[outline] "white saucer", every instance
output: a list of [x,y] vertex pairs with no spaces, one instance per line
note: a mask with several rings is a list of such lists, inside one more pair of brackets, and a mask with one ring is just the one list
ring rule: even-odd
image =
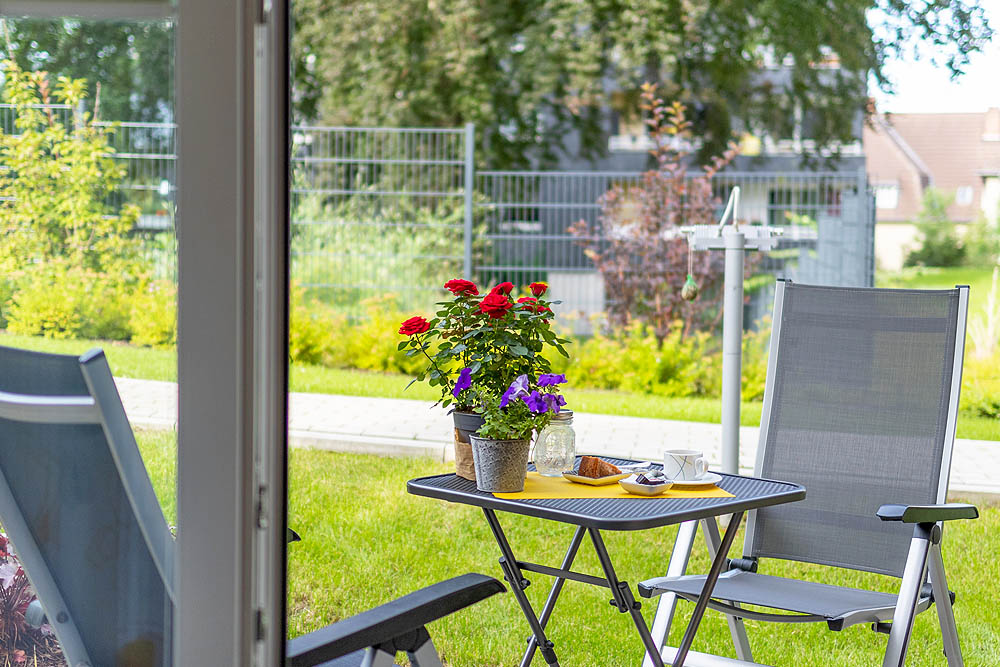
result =
[[717,483],[722,480],[722,476],[716,473],[710,472],[706,472],[702,477],[694,480],[674,480],[673,483],[674,487],[688,487],[703,486]]

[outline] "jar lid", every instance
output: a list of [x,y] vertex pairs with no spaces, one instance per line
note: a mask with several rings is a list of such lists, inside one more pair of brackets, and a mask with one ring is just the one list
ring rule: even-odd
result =
[[559,412],[553,415],[552,421],[572,421],[574,414],[572,410],[563,409]]

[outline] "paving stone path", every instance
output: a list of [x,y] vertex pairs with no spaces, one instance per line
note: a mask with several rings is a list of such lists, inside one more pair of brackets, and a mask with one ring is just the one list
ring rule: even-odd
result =
[[[290,440],[292,445],[347,452],[402,456],[426,456],[444,460],[453,459],[451,418],[443,409],[431,407],[424,401],[302,393],[292,393],[290,399]],[[574,419],[578,452],[659,461],[664,449],[690,447],[703,450],[711,465],[719,465],[721,458],[721,426],[717,424],[578,413]],[[128,417],[135,428],[175,428],[177,419],[177,389],[175,383],[120,378],[116,381]],[[1000,442],[957,439],[949,485],[952,491],[1000,495]],[[753,468],[758,437],[758,427],[741,427],[740,471],[749,472]]]

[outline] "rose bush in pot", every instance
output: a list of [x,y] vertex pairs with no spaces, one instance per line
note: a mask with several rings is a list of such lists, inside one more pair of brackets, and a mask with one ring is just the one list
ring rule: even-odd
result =
[[[568,341],[557,336],[551,328],[553,302],[546,300],[547,284],[539,282],[530,283],[523,296],[515,296],[515,285],[503,281],[483,295],[472,281],[454,278],[443,286],[452,293],[452,299],[441,302],[434,318],[413,317],[402,323],[399,333],[408,337],[397,346],[409,356],[422,355],[428,363],[413,381],[425,381],[441,390],[440,405],[453,408],[456,425],[456,470],[460,476],[474,480],[469,434],[482,426],[486,407],[476,399],[480,396],[501,396],[520,375],[535,378],[550,371],[552,366],[545,353],[555,351],[568,357],[564,346]],[[465,391],[474,382],[482,393]]]

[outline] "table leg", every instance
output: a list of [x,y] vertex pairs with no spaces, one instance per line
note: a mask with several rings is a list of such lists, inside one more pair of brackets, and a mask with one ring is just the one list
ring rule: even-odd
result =
[[600,563],[607,579],[614,597],[611,603],[616,606],[620,612],[630,614],[645,647],[648,660],[652,661],[655,667],[663,667],[664,665],[658,649],[640,612],[641,603],[635,599],[627,583],[618,579],[605,545],[599,531],[592,528],[587,528],[589,533]]
[[[748,662],[753,662],[752,653],[744,624],[742,619],[727,614],[726,618],[738,659]],[[718,552],[721,539],[718,523],[714,517],[701,520],[704,535],[710,558],[714,558]],[[738,608],[740,603],[734,601],[726,601]]]
[[736,512],[733,516],[715,556],[681,643],[672,663],[673,667],[682,667],[692,644],[699,625],[720,574],[727,559],[728,554],[743,516],[743,512]]
[[[553,610],[558,597],[566,580],[560,577],[556,577],[541,613],[540,620],[541,628],[545,628]],[[582,527],[577,527],[561,565],[561,569],[570,570],[586,530]],[[531,662],[538,647],[538,640],[533,634],[529,639],[527,649],[519,667],[527,667]]]
[[[665,576],[672,577],[685,575],[698,527],[698,520],[680,523]],[[664,593],[660,598],[656,614],[652,625],[651,634],[657,647],[661,648],[666,642],[672,624],[678,601],[678,596],[674,593]],[[642,667],[653,667],[651,658],[647,654],[644,658]]]
[[519,567],[497,517],[494,511],[484,507],[483,511],[501,551],[500,565],[505,574],[505,578],[510,583],[511,589],[520,606],[540,650],[547,664],[558,666],[558,661],[553,647],[553,643],[546,638],[543,627],[535,613],[524,591],[530,582],[522,575]]

